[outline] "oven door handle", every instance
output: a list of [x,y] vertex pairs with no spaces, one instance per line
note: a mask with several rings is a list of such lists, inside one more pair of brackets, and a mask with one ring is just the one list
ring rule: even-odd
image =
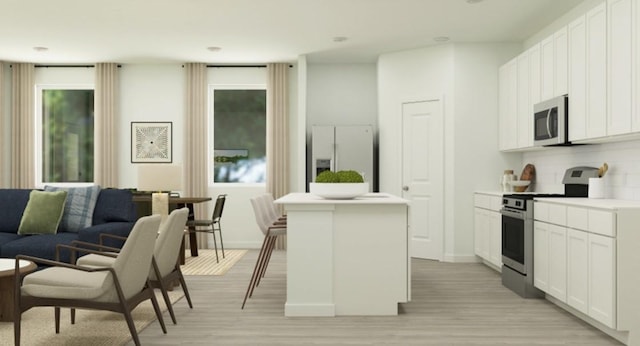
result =
[[515,211],[512,211],[504,208],[500,210],[500,213],[504,216],[510,217],[522,220],[525,220],[525,216],[524,213]]

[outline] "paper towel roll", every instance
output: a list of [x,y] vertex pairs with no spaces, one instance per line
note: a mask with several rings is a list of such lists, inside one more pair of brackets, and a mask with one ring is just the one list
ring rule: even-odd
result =
[[589,198],[604,198],[604,180],[601,178],[589,178],[588,197]]

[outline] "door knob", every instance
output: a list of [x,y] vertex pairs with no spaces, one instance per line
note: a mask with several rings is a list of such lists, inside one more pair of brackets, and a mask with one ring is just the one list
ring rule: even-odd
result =
[[404,191],[408,191],[409,189],[409,187],[407,186],[403,186],[402,189]]

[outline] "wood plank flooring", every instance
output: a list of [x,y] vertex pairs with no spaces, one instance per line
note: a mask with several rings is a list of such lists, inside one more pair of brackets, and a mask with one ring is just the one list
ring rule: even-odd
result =
[[140,333],[142,345],[416,345],[621,345],[619,342],[544,299],[522,299],[502,286],[499,274],[481,264],[456,264],[414,259],[412,263],[412,302],[400,305],[400,316],[386,317],[284,318],[284,305],[286,298],[286,252],[275,250],[265,277],[243,310],[239,309],[257,256],[257,250],[251,250],[225,276],[190,276],[186,278],[195,308],[189,309],[184,299],[174,304],[178,325],[171,324],[169,317],[165,316],[169,334],[163,335],[156,321]]

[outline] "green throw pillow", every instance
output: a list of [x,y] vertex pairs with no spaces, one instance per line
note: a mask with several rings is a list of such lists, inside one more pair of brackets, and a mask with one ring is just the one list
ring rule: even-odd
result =
[[29,200],[23,214],[19,227],[18,234],[22,235],[31,234],[55,234],[63,214],[67,193],[66,191],[46,192],[47,191],[32,190],[30,194]]

